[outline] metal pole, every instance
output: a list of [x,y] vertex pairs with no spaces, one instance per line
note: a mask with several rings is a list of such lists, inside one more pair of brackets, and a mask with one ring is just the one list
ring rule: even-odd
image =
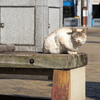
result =
[[74,0],[74,14],[75,12],[74,16],[77,16],[77,12],[76,3],[77,0]]
[[88,0],[83,0],[83,27],[87,27],[88,19]]

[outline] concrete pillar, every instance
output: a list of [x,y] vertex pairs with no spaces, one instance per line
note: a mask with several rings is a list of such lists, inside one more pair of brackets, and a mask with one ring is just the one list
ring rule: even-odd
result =
[[54,70],[53,77],[53,89],[52,96],[52,100],[85,100],[85,66],[82,67],[68,70]]
[[[53,74],[53,80],[52,95],[52,100],[85,100],[85,66],[87,63],[87,55],[69,55],[68,60],[69,60],[67,64],[66,62],[67,66],[66,64],[67,69],[54,69]],[[76,58],[80,56],[83,59],[78,58],[78,59]],[[80,66],[80,67],[74,67],[76,66]],[[83,63],[85,64],[83,66],[82,62]],[[81,67],[80,64],[82,64]],[[71,65],[71,67],[68,66]]]

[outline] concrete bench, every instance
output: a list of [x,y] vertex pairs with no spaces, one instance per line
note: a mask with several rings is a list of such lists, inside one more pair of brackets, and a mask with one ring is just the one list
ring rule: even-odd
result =
[[[7,68],[21,68],[34,69],[33,71],[32,69],[32,74],[35,75],[47,75],[48,77],[48,79],[52,79],[53,76],[52,96],[52,100],[85,100],[85,67],[87,64],[87,54],[83,53],[78,53],[77,55],[61,54],[45,54],[41,53],[27,52],[6,52],[4,53],[0,53],[0,66],[1,70],[2,68],[6,69]],[[3,73],[7,74],[10,73],[6,71]],[[22,74],[24,74],[23,71]],[[27,73],[29,74],[28,71]],[[1,74],[1,71],[0,72]]]

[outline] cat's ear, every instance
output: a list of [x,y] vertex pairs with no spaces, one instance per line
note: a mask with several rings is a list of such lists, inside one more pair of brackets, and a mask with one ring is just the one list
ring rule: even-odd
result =
[[77,30],[75,28],[71,27],[72,31],[75,32]]
[[85,29],[84,28],[82,32],[86,34],[87,34],[88,28]]

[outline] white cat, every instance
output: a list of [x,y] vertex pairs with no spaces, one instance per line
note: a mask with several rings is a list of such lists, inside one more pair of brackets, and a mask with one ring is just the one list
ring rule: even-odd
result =
[[77,54],[76,50],[77,51],[86,41],[87,37],[87,28],[85,29],[77,29],[72,27],[71,29],[67,27],[63,27],[63,28],[58,29],[54,31],[45,38],[43,46],[43,52],[46,53],[64,53],[66,52],[70,54]]

